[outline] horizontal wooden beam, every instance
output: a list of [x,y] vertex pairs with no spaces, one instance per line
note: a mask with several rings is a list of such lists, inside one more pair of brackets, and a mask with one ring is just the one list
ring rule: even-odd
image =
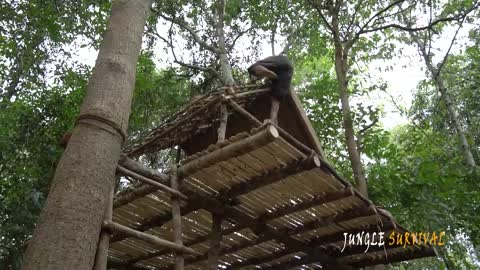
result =
[[117,165],[117,172],[118,172],[124,175],[129,176],[140,181],[144,183],[155,187],[158,189],[170,194],[171,195],[177,198],[183,199],[184,200],[188,200],[188,197],[176,190],[171,188],[168,186],[148,178],[129,170],[119,165]]
[[148,185],[141,185],[131,190],[117,194],[115,198],[114,197],[113,207],[114,209],[120,207],[145,196],[154,192],[158,190],[158,188],[154,186]]
[[152,235],[137,231],[123,225],[110,221],[105,220],[102,227],[105,229],[115,233],[127,235],[127,236],[139,239],[149,243],[157,246],[164,247],[177,252],[186,253],[194,255],[200,255],[202,254],[190,248],[183,245],[179,245],[173,242],[168,241],[157,237]]
[[[160,227],[171,220],[172,219],[172,215],[171,211],[161,215],[155,216],[139,225],[134,228],[135,230],[143,232],[155,227]],[[188,215],[190,213],[199,209],[201,207],[197,204],[188,203],[185,205],[180,207],[180,211],[182,216]],[[115,235],[111,237],[110,242],[112,243],[120,241],[121,241],[127,238],[123,235]]]
[[170,180],[169,175],[162,173],[157,170],[148,167],[139,162],[136,161],[130,158],[126,155],[122,154],[119,159],[118,164],[134,172],[143,176],[154,180],[163,184],[168,185]]
[[[144,165],[122,154],[117,164],[135,173],[156,181],[164,185],[169,185],[169,175],[159,172]],[[147,185],[143,185],[136,187],[132,190],[121,192],[117,194],[114,200],[113,207],[116,208],[127,204],[137,199],[145,196],[154,192],[158,190],[157,186]]]
[[245,154],[261,147],[273,141],[279,137],[279,134],[276,128],[271,125],[267,125],[261,131],[251,136],[230,144],[191,161],[179,167],[178,172],[179,177],[185,177],[194,173],[200,170],[229,159],[235,157]]

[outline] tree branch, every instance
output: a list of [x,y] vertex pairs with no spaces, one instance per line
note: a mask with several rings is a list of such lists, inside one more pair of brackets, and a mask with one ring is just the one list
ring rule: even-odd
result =
[[174,60],[173,62],[183,67],[184,67],[205,72],[209,72],[213,74],[214,76],[219,77],[218,73],[214,68],[210,67],[202,67],[197,65],[189,64],[179,60],[178,59],[175,53],[175,50],[173,44],[171,27],[170,26],[169,35],[169,40],[168,40],[160,35],[157,31],[152,29],[151,27],[147,26],[147,30],[154,35],[160,39],[165,42],[170,49],[173,56]]
[[367,130],[371,128],[378,123],[379,120],[378,119],[374,119],[374,121],[368,125],[364,127],[360,130],[359,130],[358,134],[362,134],[366,132]]
[[390,9],[396,5],[404,2],[406,0],[398,0],[394,2],[393,2],[382,9],[378,11],[378,12],[368,19],[366,23],[360,28],[359,33],[361,34],[369,25],[372,21],[373,21],[379,16],[386,12]]
[[445,63],[447,60],[451,50],[456,40],[458,34],[463,24],[467,17],[466,15],[460,22],[458,27],[452,39],[448,49],[443,59],[439,64],[439,65],[436,70],[438,76]]
[[[427,33],[429,42],[428,47],[428,55],[430,55],[431,51],[431,43],[432,33],[432,29],[428,29]],[[431,0],[429,2],[429,24],[431,24],[433,19],[433,5],[431,4]]]
[[284,47],[280,53],[279,54],[279,55],[286,54],[288,50],[289,50],[292,45],[294,37],[299,28],[303,27],[301,26],[299,26],[292,31],[287,38],[287,41]]
[[180,19],[176,18],[171,18],[167,16],[163,15],[159,13],[158,15],[162,18],[177,25],[190,33],[192,37],[201,47],[210,51],[217,54],[220,53],[220,49],[209,44],[200,38],[200,37],[193,28],[189,26],[186,22]]
[[332,33],[334,32],[333,29],[332,25],[329,23],[324,15],[322,10],[320,6],[313,0],[308,0],[308,1],[317,11],[322,20],[325,25]]
[[347,39],[349,37],[351,33],[351,29],[355,22],[356,16],[358,13],[360,7],[362,3],[362,0],[358,0],[354,8],[354,12],[349,23],[346,31],[346,35]]
[[232,50],[234,47],[238,39],[245,34],[254,28],[253,26],[250,27],[246,29],[247,30],[242,31],[232,40],[230,45],[227,46],[228,50]]
[[[395,23],[389,24],[374,28],[368,29],[364,29],[358,32],[357,35],[358,36],[365,33],[376,32],[374,31],[384,30],[390,28],[395,28],[404,31],[410,32],[414,32],[434,28],[432,27],[442,22],[446,22],[459,20],[464,19],[467,15],[478,7],[478,2],[477,0],[473,6],[469,9],[468,8],[465,12],[455,16],[443,18],[438,19],[432,22],[425,26],[417,27],[412,27],[400,25]],[[400,0],[395,2],[395,3],[400,1]]]

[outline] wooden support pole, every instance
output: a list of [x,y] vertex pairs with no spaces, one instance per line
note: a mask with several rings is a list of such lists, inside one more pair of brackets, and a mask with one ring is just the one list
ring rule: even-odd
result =
[[[165,185],[169,185],[169,176],[156,170],[150,168],[130,158],[126,155],[122,154],[117,164],[131,171]],[[132,190],[128,190],[117,194],[113,204],[113,209],[129,203],[137,199],[145,196],[154,192],[158,190],[157,186],[147,185],[142,185]]]
[[202,169],[210,166],[219,162],[227,160],[227,159],[241,155],[263,146],[273,141],[279,137],[279,134],[276,128],[268,124],[263,130],[256,134],[237,142],[228,145],[220,149],[214,151],[206,155],[191,161],[181,166],[178,170],[179,177],[190,175]]
[[221,141],[225,140],[226,131],[228,120],[228,111],[226,106],[225,103],[222,102],[220,105],[220,124],[217,130],[218,138],[217,137],[217,142],[221,142]]
[[163,184],[153,180],[145,177],[127,169],[119,165],[117,167],[117,171],[123,174],[134,178],[140,181],[145,183],[156,187],[156,188],[168,193],[179,198],[186,200],[188,200],[188,197],[183,194],[182,193],[167,186]]
[[117,196],[114,200],[113,207],[114,209],[120,207],[129,203],[137,199],[145,196],[154,192],[158,190],[159,189],[154,186],[148,185],[143,185],[131,190],[129,190],[121,194],[117,195]]
[[202,254],[188,247],[181,245],[159,238],[155,236],[137,231],[123,225],[110,221],[105,220],[103,224],[103,228],[119,234],[124,234],[130,237],[133,237],[142,240],[151,244],[170,249],[177,252],[186,253],[194,255],[201,255]]
[[[171,199],[172,213],[172,219],[174,239],[174,243],[179,245],[183,245],[182,236],[182,225],[181,216],[180,201],[172,195]],[[179,191],[179,180],[177,176],[177,169],[176,165],[172,167],[170,176],[172,189]],[[184,270],[184,258],[183,253],[177,252],[175,254],[175,270]]]
[[129,170],[148,178],[154,180],[163,184],[168,185],[170,180],[168,175],[160,172],[154,169],[148,167],[130,158],[126,155],[122,154],[118,163],[121,166]]
[[[226,99],[237,98],[235,99],[242,98],[247,96],[254,95],[265,94],[271,92],[271,90],[270,88],[265,86],[266,85],[252,85],[251,88],[252,90],[241,92],[236,92],[236,93],[232,95],[228,95],[225,97]],[[241,87],[245,89],[245,86],[243,86]],[[226,88],[223,88],[223,90],[226,90]],[[234,90],[236,89],[234,86]]]
[[[96,254],[95,259],[93,270],[107,270],[108,255],[109,245],[109,240],[110,236],[108,232],[104,230],[101,230],[100,235],[99,241]],[[105,215],[104,219],[108,221],[112,221],[113,204],[114,188],[112,188],[105,210]]]
[[[304,144],[299,141],[287,132],[274,123],[273,124],[270,120],[266,120],[266,121],[271,123],[278,131],[281,137],[304,153],[309,154],[315,151]],[[261,126],[262,124],[258,119],[247,111],[234,101],[230,99],[227,101],[231,108],[241,115],[249,121],[255,126]]]
[[228,102],[229,106],[249,121],[255,126],[261,126],[262,124],[262,122],[255,117],[233,100],[229,99]]
[[[310,154],[315,152],[315,151],[298,140],[286,131],[278,126],[278,125],[273,124],[277,129],[281,137],[285,139],[287,142],[291,144],[298,149],[303,152],[307,154]],[[265,120],[268,122],[269,122],[269,120]]]
[[208,269],[211,270],[216,270],[218,269],[220,253],[221,251],[222,231],[221,227],[222,219],[223,219],[221,215],[212,213],[212,225],[210,235],[210,245],[208,253]]

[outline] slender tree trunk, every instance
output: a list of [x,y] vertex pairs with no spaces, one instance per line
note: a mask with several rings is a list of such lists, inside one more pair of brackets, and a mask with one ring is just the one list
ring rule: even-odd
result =
[[226,0],[220,0],[217,2],[218,20],[216,26],[216,30],[219,41],[218,48],[220,51],[218,54],[219,59],[222,73],[222,77],[224,84],[230,86],[234,85],[234,81],[230,65],[226,48],[224,28],[225,1]]
[[67,147],[58,164],[47,201],[41,213],[32,239],[27,249],[22,270],[42,269],[57,270],[63,269],[92,270],[106,204],[115,180],[115,170],[121,149],[122,137],[118,131],[125,132],[127,127],[135,79],[136,65],[141,47],[142,34],[150,6],[150,0],[115,0],[112,5],[111,17],[101,45],[97,60],[81,110],[81,116],[91,115],[76,125]]
[[470,167],[474,168],[477,166],[472,154],[470,146],[466,137],[465,131],[460,121],[457,113],[455,109],[453,100],[446,88],[443,79],[440,75],[437,75],[435,80],[439,91],[446,105],[449,115],[452,120],[455,129],[458,135],[460,140],[461,148],[463,154],[466,162]]
[[345,51],[340,41],[338,23],[338,19],[333,15],[332,23],[334,39],[335,55],[335,67],[337,78],[339,85],[339,90],[341,102],[341,108],[343,121],[343,125],[347,148],[354,178],[356,183],[356,187],[360,193],[367,197],[368,195],[367,184],[362,162],[360,156],[359,149],[355,137],[351,108],[349,103],[348,82],[347,74],[349,69],[348,60],[348,51]]
[[455,108],[453,99],[448,92],[442,77],[440,73],[433,65],[430,59],[426,53],[424,48],[422,48],[422,53],[424,60],[431,75],[435,83],[437,89],[440,93],[442,99],[446,105],[448,114],[452,121],[454,128],[457,133],[459,137],[461,149],[466,163],[469,167],[476,168],[477,165],[473,157],[472,153],[471,148],[466,137],[465,131],[459,118]]

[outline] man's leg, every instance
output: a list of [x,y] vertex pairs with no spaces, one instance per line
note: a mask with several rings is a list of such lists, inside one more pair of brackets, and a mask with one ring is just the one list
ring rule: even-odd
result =
[[280,105],[280,100],[279,102],[278,98],[272,96],[271,99],[271,104],[270,119],[273,123],[278,124],[278,113]]

